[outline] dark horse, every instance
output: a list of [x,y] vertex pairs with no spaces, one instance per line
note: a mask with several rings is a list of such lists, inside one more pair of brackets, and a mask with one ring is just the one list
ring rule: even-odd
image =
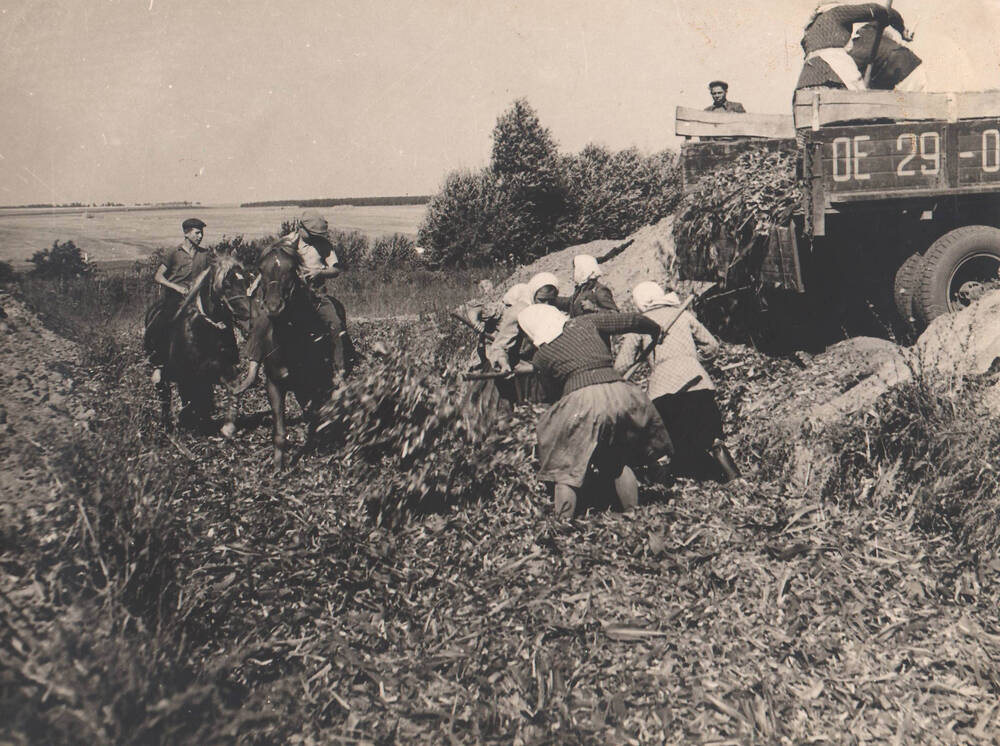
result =
[[[306,447],[310,444],[316,430],[318,409],[329,397],[333,389],[334,357],[330,330],[318,313],[308,290],[298,274],[298,259],[277,246],[265,253],[258,263],[260,277],[251,302],[252,327],[262,321],[257,315],[266,314],[270,325],[263,351],[263,365],[273,418],[274,465],[279,469],[284,467],[286,448],[285,394],[293,392],[308,424]],[[250,386],[260,365],[251,362],[250,370],[241,390]],[[343,319],[343,307],[338,307],[338,312]]]
[[228,438],[234,433],[235,387],[237,376],[238,352],[233,328],[235,323],[247,324],[250,316],[247,276],[243,267],[233,258],[224,255],[215,258],[207,269],[197,277],[171,324],[168,336],[168,354],[162,381],[157,386],[164,425],[169,430],[172,426],[170,414],[171,382],[177,385],[182,404],[179,420],[180,424],[206,431],[210,429],[214,406],[213,385],[224,383],[230,392],[225,422],[220,432]]

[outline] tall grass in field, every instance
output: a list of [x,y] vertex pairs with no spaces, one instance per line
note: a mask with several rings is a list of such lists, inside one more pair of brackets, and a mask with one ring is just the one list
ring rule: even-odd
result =
[[[362,235],[345,233],[338,247],[346,268],[338,278],[328,281],[327,291],[345,304],[349,318],[377,318],[440,313],[456,307],[477,293],[476,283],[485,278],[499,284],[509,273],[509,267],[466,269],[428,269],[412,252],[412,241],[402,245],[399,236],[389,237],[370,246]],[[159,287],[152,278],[162,256],[154,254],[149,260],[97,268],[84,275],[73,277],[47,277],[32,273],[22,274],[12,279],[25,301],[55,330],[75,339],[94,338],[94,329],[101,329],[100,335],[138,332],[144,321],[145,310],[159,297]],[[270,239],[248,242],[239,236],[225,239],[216,250],[234,254],[253,274],[256,258],[270,243]]]
[[57,331],[75,339],[83,338],[99,328],[103,334],[129,330],[142,321],[145,309],[158,295],[151,271],[129,269],[110,272],[101,272],[70,278],[45,278],[28,275],[19,278],[17,286],[21,295],[38,315]]

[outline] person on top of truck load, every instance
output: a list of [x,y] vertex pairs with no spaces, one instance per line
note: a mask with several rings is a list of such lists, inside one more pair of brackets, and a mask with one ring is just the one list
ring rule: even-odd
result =
[[854,60],[848,53],[847,46],[851,39],[855,24],[871,22],[895,28],[907,42],[913,37],[905,28],[902,16],[895,10],[873,2],[852,4],[821,2],[816,8],[804,30],[801,44],[805,54],[805,60],[795,90],[831,88],[854,90],[866,90],[865,84]]
[[716,112],[723,111],[733,113],[745,113],[745,108],[741,103],[733,101],[727,100],[728,88],[728,83],[720,80],[716,80],[709,83],[709,91],[713,100],[713,104],[705,108],[705,111]]
[[904,45],[901,38],[893,28],[885,28],[873,60],[872,52],[878,29],[875,23],[863,24],[856,33],[848,51],[863,75],[870,64],[872,69],[868,86],[869,90],[893,90],[913,92],[921,92],[926,90],[927,81],[921,58]]

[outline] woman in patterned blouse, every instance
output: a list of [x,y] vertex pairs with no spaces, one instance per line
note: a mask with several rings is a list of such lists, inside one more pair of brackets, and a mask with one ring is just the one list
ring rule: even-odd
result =
[[[666,292],[655,282],[642,282],[633,289],[633,301],[640,312],[661,326],[671,325],[649,356],[652,368],[648,383],[647,393],[662,418],[675,446],[674,458],[671,464],[674,475],[701,478],[713,477],[724,481],[739,475],[732,469],[732,460],[722,439],[723,430],[721,414],[715,399],[715,385],[699,360],[699,350],[710,357],[717,353],[719,344],[710,332],[688,310],[679,310],[681,301],[675,292]],[[630,334],[624,338],[616,360],[616,369],[626,369],[636,361],[647,340],[642,335]]]
[[577,492],[584,484],[591,469],[614,479],[614,488],[624,510],[630,510],[638,504],[638,484],[631,466],[649,464],[673,452],[672,444],[660,417],[647,396],[638,387],[624,381],[613,368],[611,352],[600,335],[634,332],[658,335],[661,329],[655,322],[640,315],[605,312],[589,314],[573,319],[550,305],[533,304],[519,314],[518,323],[538,349],[532,361],[534,367],[559,393],[559,398],[540,419],[537,426],[537,451],[540,464],[539,479],[554,484],[555,513],[560,518],[571,518],[576,510]]

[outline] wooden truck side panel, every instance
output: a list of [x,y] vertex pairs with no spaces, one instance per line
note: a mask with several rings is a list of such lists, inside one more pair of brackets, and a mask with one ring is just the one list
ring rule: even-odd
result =
[[834,202],[844,192],[866,192],[876,200],[885,194],[930,189],[950,190],[973,186],[993,185],[1000,191],[1000,117],[954,122],[913,122],[879,125],[850,125],[824,128],[812,134],[811,141],[821,144],[822,172],[825,191]]
[[807,172],[812,182],[806,196],[806,210],[812,219],[813,235],[825,235],[825,213],[851,203],[918,198],[949,197],[1000,191],[1000,116],[953,122],[936,120],[893,123],[828,126],[806,133]]

